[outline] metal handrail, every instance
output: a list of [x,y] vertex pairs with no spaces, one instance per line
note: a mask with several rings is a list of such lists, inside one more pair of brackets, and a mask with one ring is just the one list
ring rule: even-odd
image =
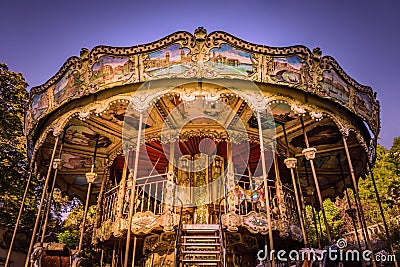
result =
[[180,211],[180,217],[178,226],[176,236],[175,243],[174,260],[174,266],[177,267],[178,267],[179,262],[178,261],[178,257],[180,257],[180,248],[178,248],[180,242],[179,241],[181,237],[182,231],[182,223],[183,203],[179,197],[177,197],[177,199],[180,203],[181,204]]
[[219,219],[220,237],[221,250],[222,262],[222,267],[225,267],[226,265],[226,245],[223,232],[222,220],[221,207],[222,200],[226,199],[224,195],[219,202],[218,206],[219,208]]

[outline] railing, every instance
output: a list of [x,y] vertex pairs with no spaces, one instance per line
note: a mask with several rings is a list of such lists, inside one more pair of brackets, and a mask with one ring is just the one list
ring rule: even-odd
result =
[[116,186],[104,193],[104,197],[102,199],[102,205],[101,222],[106,221],[110,219],[114,222],[115,218],[116,204],[118,200],[118,196],[119,186]]
[[[117,216],[122,216],[122,218],[127,218],[129,213],[129,203],[131,194],[135,192],[134,200],[135,204],[133,213],[150,211],[157,215],[163,214],[164,205],[162,200],[164,197],[164,188],[166,182],[164,178],[165,175],[155,175],[137,179],[134,190],[132,187],[132,180],[128,180],[126,185],[124,194],[118,191],[123,187],[119,185],[112,188],[105,192],[103,195],[101,203],[101,208],[100,223],[108,220],[115,221]],[[117,197],[123,197],[120,214],[117,214],[117,205],[122,201]]]
[[[128,179],[124,193],[118,192],[123,187],[117,186],[114,187],[104,193],[101,204],[101,220],[100,224],[108,220],[114,221],[118,218],[127,218],[129,211],[129,203],[131,194],[134,193],[134,200],[133,215],[139,212],[151,211],[154,215],[162,215],[165,210],[164,198],[166,182],[166,174],[143,177],[137,178],[134,189],[132,187],[133,181]],[[239,215],[245,215],[251,212],[266,212],[264,182],[261,182],[256,189],[248,180],[252,178],[235,174],[235,178],[237,182],[237,186],[235,189],[235,195],[239,198],[236,204],[236,209],[235,213]],[[286,205],[286,215],[289,220],[295,222],[299,219],[297,212],[295,199],[291,188],[283,186],[283,194],[278,198],[276,193],[277,189],[274,180],[268,180],[268,188],[270,197],[269,202],[272,219],[279,220],[282,214],[281,212],[282,200]],[[221,214],[226,212],[228,204],[222,205],[218,205],[218,201],[226,200],[226,189],[225,187],[223,196],[213,203],[207,205],[210,211],[208,223],[213,224],[218,224],[221,220]],[[181,220],[184,216],[182,208],[180,214]],[[185,212],[194,210],[189,207]],[[122,197],[123,199],[117,199]]]
[[182,230],[182,219],[183,205],[182,201],[178,198],[177,199],[180,203],[181,204],[180,211],[181,217],[180,215],[179,223],[177,229],[175,241],[174,260],[174,266],[177,267],[179,266],[179,261],[181,250],[180,246],[181,242]]
[[226,244],[224,236],[223,226],[222,223],[222,219],[221,204],[223,200],[227,197],[223,196],[225,197],[221,198],[218,205],[219,209],[219,220],[220,236],[220,249],[221,261],[222,267],[226,267]]

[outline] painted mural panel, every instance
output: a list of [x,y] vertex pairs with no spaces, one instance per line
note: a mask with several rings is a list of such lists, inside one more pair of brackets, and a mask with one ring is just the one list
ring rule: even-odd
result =
[[36,95],[33,97],[32,106],[32,115],[34,119],[36,119],[46,111],[49,105],[48,97],[46,93],[42,93],[44,94]]
[[350,91],[345,81],[342,80],[335,71],[331,70],[327,70],[323,72],[322,87],[325,92],[330,96],[344,103],[347,103],[349,99]]
[[134,64],[132,60],[126,57],[101,56],[99,61],[94,64],[92,68],[93,74],[91,78],[92,85],[103,87],[107,85],[119,82],[122,83],[132,78],[134,74]]
[[219,48],[214,48],[210,50],[210,58],[209,62],[211,62],[213,69],[222,75],[238,75],[249,76],[255,71],[251,57],[252,54],[238,50],[226,44],[222,44]]
[[179,74],[183,73],[190,68],[190,58],[188,55],[190,50],[186,48],[181,48],[179,44],[174,44],[165,49],[149,54],[149,55],[145,63],[146,72],[151,76],[166,76]]
[[[65,141],[67,144],[85,146],[90,147],[94,147],[96,142],[97,134],[98,133],[96,133],[85,126],[77,126],[73,125],[75,126],[71,126],[66,130],[65,135]],[[102,147],[108,147],[111,143],[110,139],[100,134],[98,138],[98,143],[97,147],[101,148]]]
[[301,83],[301,76],[302,62],[301,57],[297,56],[292,56],[290,57],[274,58],[273,67],[273,71],[271,75],[272,79],[278,82],[282,82],[294,84],[298,84]]
[[357,112],[365,118],[370,118],[372,113],[372,104],[369,96],[366,94],[359,92],[355,95],[354,104],[354,106]]
[[63,168],[69,169],[73,169],[90,168],[92,164],[92,158],[90,157],[86,157],[79,155],[74,154],[65,152],[67,153],[62,153],[61,158],[63,161]]
[[63,101],[76,95],[81,96],[81,92],[79,92],[82,82],[80,79],[79,73],[76,71],[68,71],[66,75],[64,75],[61,79],[56,85],[54,91],[54,99],[57,104],[62,103]]

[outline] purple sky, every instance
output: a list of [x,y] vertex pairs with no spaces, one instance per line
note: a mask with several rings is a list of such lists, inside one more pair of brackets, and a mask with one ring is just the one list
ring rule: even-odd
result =
[[78,55],[82,47],[92,48],[97,45],[128,46],[154,41],[178,30],[192,31],[199,26],[205,27],[209,32],[217,30],[225,31],[250,42],[273,46],[306,45],[311,49],[317,46],[321,48],[324,55],[332,55],[348,73],[360,83],[371,86],[377,92],[381,105],[382,126],[380,143],[387,147],[391,146],[393,137],[400,136],[400,91],[397,84],[400,79],[400,52],[398,48],[400,39],[400,2],[395,0],[371,1],[274,0],[246,1],[139,1],[88,1],[84,0],[52,1],[45,0],[29,1],[14,0],[0,2],[1,23],[0,44],[0,62],[6,62],[11,70],[23,73],[30,86],[40,85],[56,73],[69,56]]

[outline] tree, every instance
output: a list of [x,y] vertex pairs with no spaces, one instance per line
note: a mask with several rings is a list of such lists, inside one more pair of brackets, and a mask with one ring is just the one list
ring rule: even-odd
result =
[[[84,213],[83,206],[79,205],[72,210],[68,215],[63,225],[63,231],[57,235],[59,243],[67,244],[70,248],[75,249],[78,245],[80,234],[80,228],[83,218]],[[93,230],[96,218],[96,206],[90,206],[88,211],[87,218],[85,226],[85,232],[83,242],[83,250],[81,254],[82,260],[82,266],[98,266],[100,255],[95,249],[92,243]]]
[[[27,165],[26,142],[23,132],[24,111],[27,98],[27,92],[26,90],[27,84],[22,74],[10,71],[5,63],[0,63],[0,175],[0,202],[4,203],[0,211],[0,223],[7,224],[15,222],[21,202],[23,191],[25,187],[27,172]],[[34,189],[34,185],[32,185],[26,207],[22,221],[23,224],[30,226],[34,220],[35,199],[32,193]]]

